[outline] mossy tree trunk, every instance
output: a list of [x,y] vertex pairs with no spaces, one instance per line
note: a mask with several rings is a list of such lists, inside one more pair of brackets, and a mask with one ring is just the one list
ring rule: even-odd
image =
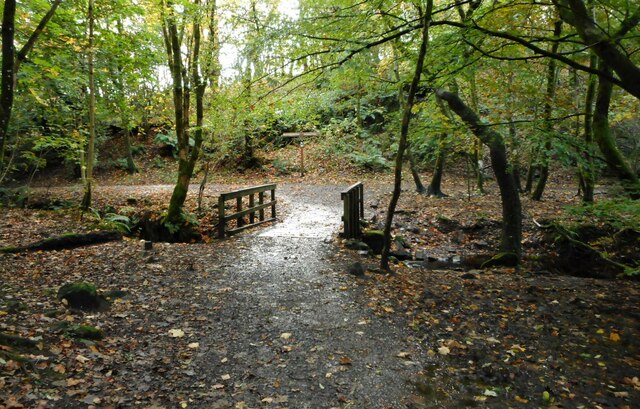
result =
[[51,4],[48,11],[43,17],[22,48],[16,53],[14,40],[15,36],[15,24],[16,4],[16,0],[5,0],[3,9],[2,26],[2,62],[0,76],[0,175],[5,167],[5,151],[7,147],[8,130],[12,112],[15,88],[17,84],[18,74],[21,65],[35,45],[39,37],[44,30],[46,26],[55,13],[62,0],[54,0]]
[[475,135],[489,148],[492,166],[500,191],[501,196],[503,224],[501,242],[501,251],[515,254],[518,260],[521,256],[522,252],[521,246],[522,234],[522,215],[520,198],[513,170],[508,164],[507,152],[502,135],[483,124],[477,114],[463,102],[457,94],[437,89],[437,94],[448,103],[449,107],[467,124]]
[[89,38],[88,51],[89,102],[88,103],[89,129],[89,138],[87,148],[85,164],[86,168],[84,172],[84,193],[81,205],[82,209],[86,210],[90,208],[92,201],[93,172],[95,157],[95,141],[96,133],[95,112],[96,108],[95,85],[95,75],[94,71],[95,61],[95,42],[94,27],[95,23],[94,8],[94,0],[89,0],[88,7],[88,22],[89,26],[88,31]]
[[419,10],[421,15],[422,25],[422,33],[420,46],[414,74],[409,89],[401,123],[400,138],[395,162],[394,179],[394,188],[387,212],[384,230],[384,243],[381,256],[381,268],[388,271],[390,270],[389,261],[389,256],[391,245],[391,228],[396,207],[401,193],[402,173],[402,167],[412,113],[412,109],[414,104],[416,94],[423,69],[425,57],[427,52],[429,37],[429,30],[433,8],[433,0],[427,0],[426,5],[426,10]]
[[[547,69],[546,88],[543,116],[543,128],[545,143],[543,151],[543,155],[538,182],[532,194],[532,199],[537,201],[541,200],[549,175],[549,164],[552,139],[553,124],[552,120],[553,104],[556,92],[556,77],[557,63],[555,59],[550,59]],[[555,21],[553,35],[555,39],[560,36],[562,28],[562,20]],[[559,46],[559,41],[555,41],[551,47],[551,53],[556,54]]]
[[[592,128],[593,136],[599,147],[609,167],[617,176],[621,180],[633,182],[638,182],[637,177],[618,148],[610,129],[608,117],[613,87],[612,83],[601,76],[598,82],[595,105],[592,122]],[[603,61],[600,69],[611,74],[611,70]]]
[[[194,15],[191,30],[191,53],[188,59],[190,66],[186,66],[181,54],[184,27],[179,29],[177,23],[173,2],[169,0],[163,4],[163,33],[173,84],[173,96],[175,115],[178,157],[178,177],[170,201],[165,221],[174,224],[180,224],[184,222],[183,208],[187,195],[195,164],[199,156],[203,140],[204,95],[210,75],[215,65],[212,61],[215,47],[210,44],[205,48],[206,54],[203,59],[201,55],[202,39],[201,15],[205,15],[210,19],[209,30],[217,30],[217,26],[211,22],[216,18],[216,1],[209,2],[207,11]],[[192,84],[195,90],[196,124],[193,134],[194,146],[189,147],[189,123],[191,88]],[[209,32],[209,43],[217,38],[215,32]],[[195,0],[194,4],[196,8],[201,8],[201,0]],[[208,77],[203,80],[201,73],[205,73]]]
[[[446,153],[446,149],[441,141],[439,145],[435,163],[434,169],[430,183],[427,189],[427,193],[429,196],[440,197],[445,197],[446,195],[441,191],[443,172],[444,174],[444,166]],[[442,134],[439,139],[442,141],[446,138],[446,134]]]
[[[592,124],[593,118],[593,108],[596,90],[596,75],[590,74],[588,79],[587,90],[585,98],[584,135],[584,140],[586,147],[583,157],[584,163],[580,168],[580,173],[582,196],[583,202],[590,203],[594,201],[594,189],[596,176],[592,157],[593,151],[591,148],[594,145]],[[596,68],[597,62],[597,57],[592,53],[590,60],[590,68]]]

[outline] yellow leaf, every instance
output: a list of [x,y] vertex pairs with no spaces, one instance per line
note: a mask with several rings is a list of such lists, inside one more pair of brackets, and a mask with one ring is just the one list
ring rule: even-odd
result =
[[180,329],[173,329],[169,330],[169,336],[172,337],[177,338],[184,337],[185,333]]
[[438,350],[439,354],[447,356],[450,352],[450,350],[449,348],[445,346],[442,346],[438,348]]
[[521,397],[517,395],[516,395],[515,399],[517,402],[525,404],[529,402],[529,400]]
[[619,342],[621,339],[620,335],[617,333],[614,332],[610,333],[609,339],[613,342]]

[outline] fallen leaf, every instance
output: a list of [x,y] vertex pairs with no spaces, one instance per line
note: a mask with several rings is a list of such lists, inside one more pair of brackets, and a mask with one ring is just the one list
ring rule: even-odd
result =
[[199,343],[197,342],[192,343],[188,344],[188,348],[193,349],[198,349],[199,347]]
[[352,364],[352,360],[348,357],[344,356],[340,358],[339,363],[342,365],[350,365]]
[[515,398],[516,401],[524,404],[529,403],[529,400],[521,397],[518,395],[516,395]]
[[89,361],[90,361],[90,359],[82,355],[77,355],[76,358],[77,361],[81,363],[85,363]]
[[438,350],[439,354],[443,355],[447,356],[446,355],[450,354],[450,350],[449,348],[445,346],[442,346],[438,348]]
[[231,376],[229,374],[225,374],[221,376],[222,381],[223,380],[227,380],[231,379]]
[[610,333],[609,339],[613,342],[619,342],[621,339],[620,335],[617,333],[614,332]]
[[290,337],[291,339],[292,334],[290,333],[285,333],[287,332],[283,333],[280,336],[281,339],[288,340]]
[[168,332],[170,337],[177,338],[184,337],[185,334],[183,330],[179,329],[170,329]]

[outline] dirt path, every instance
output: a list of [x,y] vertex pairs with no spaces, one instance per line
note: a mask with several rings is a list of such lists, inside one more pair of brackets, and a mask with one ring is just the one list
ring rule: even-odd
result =
[[238,254],[229,254],[220,258],[221,269],[217,271],[212,286],[226,287],[212,331],[206,341],[208,349],[193,362],[206,379],[218,379],[223,386],[228,375],[235,382],[231,391],[226,387],[200,401],[202,407],[220,408],[233,407],[241,400],[249,407],[256,407],[271,402],[294,408],[321,408],[342,407],[367,408],[397,408],[406,406],[419,364],[398,355],[418,358],[421,354],[417,345],[403,328],[372,314],[353,277],[346,275],[344,263],[337,256],[338,249],[326,239],[336,233],[339,226],[341,205],[338,187],[317,187],[287,186],[279,191],[279,197],[289,205],[285,219],[271,227],[229,240],[232,246],[243,250]]

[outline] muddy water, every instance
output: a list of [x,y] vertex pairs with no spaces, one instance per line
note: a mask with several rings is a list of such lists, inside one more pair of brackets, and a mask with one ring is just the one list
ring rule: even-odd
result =
[[338,247],[324,238],[337,234],[341,214],[340,187],[322,187],[284,186],[278,194],[287,207],[284,218],[274,226],[230,239],[225,243],[231,250],[223,261],[223,267],[212,272],[215,277],[211,291],[223,298],[223,308],[216,313],[208,345],[194,364],[211,382],[226,385],[210,392],[202,402],[203,407],[235,407],[241,401],[248,407],[260,407],[266,402],[280,402],[274,407],[308,408],[402,408],[413,391],[411,382],[419,368],[420,348],[403,326],[376,316],[370,311],[358,280],[345,273],[347,260],[340,257]]

